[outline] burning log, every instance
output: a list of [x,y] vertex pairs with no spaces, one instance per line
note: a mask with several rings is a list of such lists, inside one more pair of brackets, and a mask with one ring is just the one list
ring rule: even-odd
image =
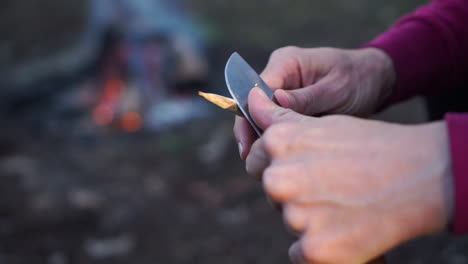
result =
[[199,95],[207,100],[212,103],[241,117],[245,117],[241,111],[237,105],[237,103],[234,99],[215,94],[210,93],[206,93],[199,91],[198,93]]

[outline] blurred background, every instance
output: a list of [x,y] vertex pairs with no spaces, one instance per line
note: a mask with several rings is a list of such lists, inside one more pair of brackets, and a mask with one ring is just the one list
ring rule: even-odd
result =
[[[294,239],[284,229],[280,214],[271,209],[262,192],[260,185],[245,174],[232,134],[233,117],[196,97],[197,90],[227,94],[223,73],[225,61],[236,50],[260,72],[273,50],[286,45],[310,47],[325,46],[352,48],[362,45],[390,26],[396,18],[427,1],[421,0],[326,0],[297,0],[291,1],[269,0],[230,1],[222,0],[1,0],[0,5],[0,245],[0,263],[45,263],[49,264],[114,263],[244,263],[289,263],[287,249]],[[389,254],[390,263],[468,263],[468,240],[440,235],[409,243]],[[404,123],[416,123],[428,120],[425,102],[419,98],[399,105],[380,114],[375,118]]]

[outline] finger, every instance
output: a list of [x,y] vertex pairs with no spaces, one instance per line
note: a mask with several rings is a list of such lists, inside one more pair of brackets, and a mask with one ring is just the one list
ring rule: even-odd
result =
[[238,144],[239,152],[241,159],[245,160],[249,153],[252,145],[255,140],[257,137],[255,132],[252,128],[251,126],[245,118],[240,117],[236,116],[235,119],[234,127],[233,129],[234,135]]
[[340,95],[333,92],[333,87],[337,85],[337,84],[326,78],[317,83],[306,87],[292,90],[276,90],[274,94],[276,99],[281,106],[287,108],[294,110],[296,112],[307,115],[317,115],[331,110],[336,108],[336,103]]
[[297,88],[301,86],[301,71],[299,71],[300,67],[300,63],[298,58],[298,54],[301,49],[296,47],[284,47],[273,52],[270,57],[266,67],[261,75],[262,79],[266,82],[273,91],[279,89],[292,89]]
[[[320,229],[315,228],[315,230],[311,229],[309,225],[301,237],[299,250],[301,251],[301,256],[310,263],[357,263],[378,264],[382,264],[382,258],[376,258],[371,249],[375,246],[366,243],[348,231],[353,230],[353,226],[343,226],[343,219],[342,223],[328,224]],[[375,231],[372,236],[365,235],[369,238],[375,237]],[[315,223],[315,216],[311,216],[314,220]],[[375,259],[372,261],[368,261],[371,259]]]
[[283,211],[283,215],[285,223],[290,231],[296,235],[304,232],[308,225],[309,220],[310,220],[308,211],[309,209],[308,207],[292,203],[288,203],[290,204],[285,205]]
[[304,255],[302,249],[301,241],[299,240],[292,245],[289,250],[289,255],[290,259],[293,264],[307,264],[307,262],[304,257]]
[[264,140],[259,139],[258,140],[254,142],[246,159],[246,169],[247,173],[254,177],[258,179],[261,179],[264,171],[268,166],[270,163],[270,159],[266,152],[264,148],[263,141]]
[[[274,91],[280,89],[284,89],[284,85],[285,83],[283,75],[282,77],[283,71],[282,73],[280,67],[269,62],[264,70],[260,75],[260,76],[265,82],[272,91]],[[279,75],[277,72],[281,72]]]
[[296,113],[288,109],[286,109],[277,105],[259,88],[255,87],[251,91],[249,95],[249,110],[252,117],[257,125],[264,130],[273,124],[283,122],[299,122],[305,120],[305,116]]
[[296,139],[298,138],[298,134],[304,133],[304,128],[296,123],[284,123],[272,126],[263,134],[261,138],[263,142],[264,148],[267,153],[272,159],[281,158],[285,156],[289,156],[294,155],[292,149],[295,145]]
[[[298,158],[296,153],[288,153],[289,144],[285,137],[294,137],[300,127],[292,123],[282,123],[284,124],[277,125],[268,130],[261,138],[257,139],[251,147],[246,159],[246,169],[249,174],[261,180],[262,175],[273,159],[277,160],[287,154],[290,159],[294,160]],[[292,170],[299,168],[297,166]],[[285,173],[289,173],[292,171],[288,171]]]
[[264,171],[262,181],[263,179],[263,186],[265,191],[270,197],[277,202],[286,202],[293,201],[299,194],[301,189],[300,182],[297,181],[295,173],[298,172],[293,167],[283,166],[276,166],[276,165],[268,168]]
[[289,149],[286,154],[273,156],[268,151],[267,155],[271,156],[271,164],[265,171],[263,175],[264,185],[265,191],[274,199],[280,202],[293,202],[303,204],[310,203],[317,200],[324,200],[345,199],[346,196],[339,192],[334,192],[329,190],[335,190],[342,184],[347,184],[347,180],[342,180],[339,176],[343,172],[338,172],[337,163],[327,157],[324,158],[322,153],[316,153],[309,151],[305,152],[295,149],[294,145],[289,145]]

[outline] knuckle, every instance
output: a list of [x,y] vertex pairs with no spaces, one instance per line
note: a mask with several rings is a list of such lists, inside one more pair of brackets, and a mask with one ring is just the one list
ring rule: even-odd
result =
[[291,205],[289,205],[284,208],[284,217],[286,225],[293,231],[296,232],[303,232],[306,228],[308,219],[307,214],[304,209]]
[[315,263],[329,263],[328,260],[327,254],[323,251],[321,250],[326,250],[323,245],[320,244],[315,242],[310,242],[313,240],[308,239],[304,239],[303,243],[301,245],[301,250],[303,254],[304,259],[308,262]]
[[263,188],[270,198],[278,202],[288,203],[295,199],[297,195],[299,187],[297,186],[297,182],[289,176],[292,174],[289,168],[281,165],[273,164],[266,169],[263,174]]
[[307,262],[316,263],[332,264],[339,263],[343,263],[339,258],[339,254],[335,253],[340,251],[335,247],[335,243],[329,239],[325,240],[321,240],[315,239],[305,238],[301,244],[302,248],[301,249],[303,253],[304,258]]
[[256,178],[260,178],[263,171],[266,165],[267,161],[262,149],[261,149],[259,140],[258,142],[257,140],[252,146],[249,155],[247,156],[246,163],[246,170],[248,174],[253,176]]
[[263,187],[266,193],[274,199],[276,200],[280,197],[282,192],[281,187],[281,180],[284,176],[282,171],[277,168],[273,166],[269,166],[263,173]]
[[276,168],[272,166],[270,166],[265,170],[263,174],[264,184],[264,189],[266,193],[273,197],[277,197],[277,188],[274,186],[277,186],[280,178],[281,178],[283,173],[281,171]]
[[286,155],[288,151],[293,144],[298,133],[300,127],[297,122],[293,123],[281,123],[275,124],[268,128],[264,133],[263,137],[264,141],[265,151],[272,157],[278,157]]
[[264,132],[263,139],[266,152],[271,156],[276,156],[277,152],[278,154],[278,149],[282,141],[280,140],[282,136],[283,132],[282,126],[280,125],[273,125],[270,127]]
[[271,57],[281,56],[286,55],[295,54],[302,48],[300,48],[296,46],[286,46],[281,48],[280,48],[276,50],[272,53]]
[[291,116],[294,115],[294,111],[288,108],[281,108],[283,109],[274,112],[273,115],[273,119],[278,120],[284,120],[293,119],[294,121],[294,117]]

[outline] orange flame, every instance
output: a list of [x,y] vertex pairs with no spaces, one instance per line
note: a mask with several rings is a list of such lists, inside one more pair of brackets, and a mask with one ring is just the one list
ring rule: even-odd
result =
[[121,120],[121,125],[123,130],[127,132],[135,132],[141,129],[142,125],[142,119],[140,115],[138,113],[134,112],[129,112],[124,114]]

